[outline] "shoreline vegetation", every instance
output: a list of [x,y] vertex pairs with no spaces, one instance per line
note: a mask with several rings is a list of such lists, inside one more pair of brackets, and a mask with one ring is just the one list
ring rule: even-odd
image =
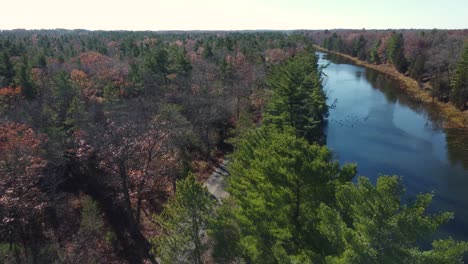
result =
[[416,80],[399,72],[390,64],[374,64],[363,61],[355,57],[339,52],[327,49],[318,45],[313,46],[319,51],[334,54],[352,61],[354,64],[375,70],[399,82],[401,86],[400,86],[411,98],[420,102],[426,106],[439,113],[443,113],[446,119],[443,124],[443,128],[449,128],[468,129],[468,111],[460,111],[452,103],[444,103],[432,98],[429,91],[431,88],[429,84],[424,84],[424,89],[420,88]]

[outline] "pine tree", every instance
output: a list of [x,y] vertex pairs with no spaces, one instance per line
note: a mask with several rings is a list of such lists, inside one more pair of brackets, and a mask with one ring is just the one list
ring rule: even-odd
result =
[[81,215],[80,232],[91,236],[98,236],[103,230],[104,223],[103,222],[101,213],[99,208],[97,204],[93,199],[89,197],[85,197],[83,200],[83,205]]
[[82,128],[84,124],[86,121],[86,115],[87,115],[85,102],[78,96],[75,96],[71,102],[66,113],[66,118],[63,124],[73,130],[77,129]]
[[8,52],[4,51],[1,58],[2,60],[0,66],[0,77],[2,77],[0,85],[3,87],[7,87],[12,85],[14,80],[15,74],[14,66],[13,65],[10,59],[10,56]]
[[355,39],[353,43],[352,52],[351,56],[357,57],[361,60],[366,60],[366,55],[365,50],[366,44],[366,40],[363,35],[360,35],[359,38]]
[[313,54],[307,54],[303,55],[299,55],[291,59],[284,65],[280,66],[271,73],[268,79],[267,83],[272,87],[273,93],[272,97],[267,107],[265,115],[265,123],[274,125],[279,128],[290,126],[295,128],[298,135],[312,141],[320,141],[322,138],[322,132],[321,125],[328,114],[328,107],[326,103],[326,95],[322,89],[321,80],[321,73],[317,64],[317,57]]
[[152,240],[154,245],[156,255],[160,257],[163,263],[190,263],[201,264],[203,255],[205,250],[202,239],[203,233],[207,223],[208,218],[212,212],[214,203],[206,189],[203,185],[196,180],[194,175],[191,174],[184,179],[177,181],[177,191],[174,197],[164,206],[164,210],[161,215],[156,218],[163,230],[163,234],[159,237]]
[[369,61],[372,63],[376,64],[380,64],[381,62],[380,56],[378,51],[381,44],[381,42],[379,39],[374,45],[370,52]]
[[35,64],[36,67],[42,69],[46,69],[47,65],[47,61],[44,53],[39,53],[41,54],[38,54],[35,60],[36,61]]
[[21,87],[23,95],[26,99],[32,100],[32,99],[36,98],[37,94],[37,91],[35,86],[31,78],[30,72],[30,68],[28,65],[27,59],[25,57],[23,62],[19,68],[17,79],[16,81],[17,85]]
[[169,72],[169,59],[167,50],[162,45],[158,45],[155,50],[149,52],[145,58],[143,65],[147,73],[151,76],[153,80],[155,80],[157,84],[167,84],[167,76]]
[[223,58],[220,62],[218,67],[219,67],[220,76],[222,81],[224,85],[231,85],[234,77],[234,71],[233,66],[229,63],[227,62],[226,58]]
[[419,81],[421,81],[424,71],[426,58],[425,58],[424,54],[418,54],[415,59],[411,66],[410,71],[410,76],[414,78]]
[[230,175],[228,180],[230,196],[217,211],[217,217],[211,225],[211,233],[215,241],[214,256],[219,262],[224,263],[239,259],[249,263],[421,263],[462,263],[464,253],[468,251],[468,243],[455,241],[451,239],[432,241],[432,249],[422,251],[420,242],[425,241],[442,225],[454,216],[450,213],[430,214],[426,212],[432,200],[432,194],[420,194],[411,203],[403,204],[404,188],[401,178],[396,176],[381,176],[375,186],[366,177],[360,177],[357,183],[350,182],[356,172],[356,166],[348,165],[340,168],[326,147],[312,145],[303,139],[296,137],[294,131],[287,129],[280,132],[270,127],[264,127],[246,134],[237,144],[229,169]]
[[192,66],[190,62],[187,58],[187,53],[185,47],[182,52],[178,52],[176,55],[176,60],[175,64],[176,64],[175,68],[176,72],[182,74],[186,74],[190,72],[192,68]]
[[393,33],[388,42],[386,51],[387,53],[387,57],[390,63],[394,65],[397,70],[402,73],[406,72],[408,65],[408,63],[404,55],[404,39],[402,34],[400,33]]
[[319,223],[318,228],[322,236],[330,243],[335,252],[326,256],[326,263],[452,263],[462,263],[463,254],[468,250],[468,242],[456,242],[452,239],[442,240],[435,240],[432,244],[434,249],[427,251],[421,251],[419,242],[433,234],[439,226],[445,223],[454,216],[450,213],[427,214],[426,211],[432,200],[432,194],[419,194],[411,204],[402,204],[401,199],[405,191],[400,177],[394,176],[380,176],[375,187],[366,177],[360,177],[357,184],[349,182],[339,187],[336,193],[336,207],[321,204],[319,210]]
[[452,84],[451,97],[450,95],[451,100],[458,108],[463,109],[466,107],[468,100],[468,42],[466,42],[460,60],[457,65],[454,78]]
[[247,263],[286,263],[286,259],[291,260],[308,259],[324,248],[314,226],[316,215],[315,210],[321,202],[328,203],[333,202],[335,186],[339,183],[349,181],[356,173],[353,165],[340,169],[337,162],[332,162],[331,153],[324,147],[309,144],[305,139],[297,138],[293,129],[289,128],[283,133],[272,127],[264,127],[247,133],[237,144],[229,169],[230,173],[228,190],[230,197],[218,210],[218,217],[212,226],[212,234],[216,241],[215,257],[219,259],[231,259],[236,255],[245,259]]
[[202,54],[204,59],[208,59],[214,56],[212,47],[209,43],[205,43],[207,44],[204,47],[203,54]]

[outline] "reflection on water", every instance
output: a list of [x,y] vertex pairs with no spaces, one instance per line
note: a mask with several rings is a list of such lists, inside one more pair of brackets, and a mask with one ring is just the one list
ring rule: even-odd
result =
[[375,179],[379,174],[397,174],[403,176],[409,195],[434,191],[436,195],[431,211],[454,211],[455,219],[442,228],[442,233],[448,234],[455,238],[468,240],[468,203],[468,193],[465,189],[468,185],[468,134],[466,130],[458,129],[442,129],[443,116],[434,109],[423,105],[406,95],[395,81],[376,71],[353,65],[348,61],[341,58],[327,57],[323,53],[319,53],[321,57],[319,63],[323,65],[330,64],[324,69],[325,79],[325,88],[330,104],[336,101],[336,107],[331,109],[326,130],[328,146],[334,151],[340,162],[358,162],[359,174]]
[[449,129],[445,129],[448,147],[447,152],[448,150],[448,157],[454,166],[455,165],[459,164],[468,169],[468,133],[467,129],[460,129],[453,128]]

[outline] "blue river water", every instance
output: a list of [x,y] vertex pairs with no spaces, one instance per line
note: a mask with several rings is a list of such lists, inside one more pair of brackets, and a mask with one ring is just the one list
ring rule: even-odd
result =
[[455,212],[455,218],[441,227],[437,237],[450,237],[468,241],[468,130],[442,129],[443,116],[409,98],[400,88],[398,83],[378,72],[355,65],[348,61],[319,52],[319,65],[329,65],[323,69],[324,76],[324,85],[329,105],[334,105],[330,111],[326,128],[327,146],[331,148],[340,163],[353,162],[358,163],[358,175],[369,177],[374,181],[380,175],[398,175],[403,176],[408,198],[420,193],[434,192],[434,199],[428,213],[447,211]]

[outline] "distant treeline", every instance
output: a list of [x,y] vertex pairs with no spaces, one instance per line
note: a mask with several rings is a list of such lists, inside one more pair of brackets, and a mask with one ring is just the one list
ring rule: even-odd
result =
[[468,61],[468,45],[463,43],[468,40],[468,30],[435,30],[400,30],[396,31],[388,30],[354,30],[316,31],[308,33],[316,43],[327,49],[347,54],[367,62],[375,64],[392,64],[400,72],[410,76],[421,83],[431,83],[431,93],[433,97],[445,102],[450,101],[460,109],[466,109],[468,101],[468,88],[467,81],[468,69],[466,65]]

